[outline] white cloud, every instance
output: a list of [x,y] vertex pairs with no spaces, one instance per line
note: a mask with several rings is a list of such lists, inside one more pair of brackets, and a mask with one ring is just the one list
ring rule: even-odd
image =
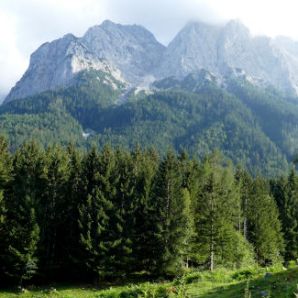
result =
[[17,36],[18,34],[16,30],[16,20],[13,15],[5,14],[0,11],[0,34],[2,41],[0,48],[0,91],[6,92],[8,88],[20,75],[27,66],[27,60],[25,56],[18,50],[17,45]]
[[144,25],[156,35],[157,39],[164,43],[168,42],[186,22],[192,19],[198,19],[209,22],[218,22],[233,18],[239,18],[251,29],[254,34],[285,35],[298,39],[298,20],[296,16],[298,9],[298,0],[179,0],[41,0],[0,0],[0,34],[1,38],[0,49],[0,91],[7,92],[22,75],[28,64],[30,54],[43,42],[52,40],[71,32],[80,37],[90,26],[101,23],[105,18],[121,23],[135,23]]
[[297,15],[298,7],[298,0],[215,0],[209,1],[205,0],[206,4],[209,2],[209,7],[216,13],[226,19],[239,18],[243,23],[247,25],[254,34],[263,34],[271,36],[284,35],[291,37],[297,40],[298,38],[298,33],[297,29],[298,23]]

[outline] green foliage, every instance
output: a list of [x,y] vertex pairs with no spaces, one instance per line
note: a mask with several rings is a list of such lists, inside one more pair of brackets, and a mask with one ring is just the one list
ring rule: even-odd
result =
[[8,183],[11,177],[11,157],[8,151],[8,146],[6,140],[0,136],[0,279],[4,279],[4,272],[6,271],[7,259],[6,260],[7,254],[7,248],[9,243],[7,237],[9,231],[7,219],[7,199],[5,195],[8,185]]
[[259,178],[254,181],[253,194],[251,198],[249,216],[250,231],[248,234],[248,238],[251,243],[253,243],[257,259],[260,264],[264,265],[281,261],[281,253],[284,248],[283,238],[281,232],[281,224],[279,220],[279,213],[275,201],[268,193],[268,188],[265,181]]
[[[110,298],[129,297],[152,298],[179,298],[198,297],[213,298],[218,297],[222,298],[239,297],[262,297],[263,293],[271,293],[272,297],[279,298],[288,298],[293,297],[293,293],[297,291],[297,269],[293,270],[281,271],[273,272],[270,267],[266,269],[273,274],[268,278],[264,278],[265,269],[256,268],[251,271],[252,275],[240,280],[236,280],[231,277],[239,275],[237,271],[217,270],[213,272],[195,272],[182,276],[171,282],[137,283],[120,286],[108,284],[104,284],[102,289],[95,288],[89,285],[83,287],[75,286],[58,286],[57,289],[52,287],[31,287],[27,290],[23,289],[21,293],[13,291],[0,291],[0,297],[10,298],[21,297],[28,298],[37,297],[42,298],[46,297],[69,298],[74,297],[81,298]],[[188,276],[197,274],[198,279],[186,283]]]
[[284,235],[286,250],[285,259],[287,260],[298,259],[298,178],[296,174],[294,168],[290,172],[288,177],[283,177],[275,181],[271,181],[271,188],[280,212],[280,216],[282,223],[282,230]]
[[215,154],[206,159],[202,166],[200,178],[201,181],[200,190],[197,196],[196,205],[195,221],[197,238],[196,249],[199,253],[198,263],[207,265],[212,271],[217,264],[231,267],[235,266],[239,267],[252,262],[253,258],[252,250],[249,244],[239,232],[238,220],[240,216],[240,211],[239,207],[240,201],[240,197],[239,188],[235,181],[233,171],[231,166],[224,168],[221,164],[221,160],[218,154]]
[[85,194],[85,200],[79,205],[79,218],[80,240],[87,254],[86,265],[100,277],[112,273],[110,261],[111,248],[117,243],[111,243],[113,240],[109,237],[110,233],[109,229],[110,225],[110,213],[113,208],[112,198],[115,194],[115,185],[110,184],[112,172],[114,164],[114,157],[108,149],[100,157],[93,147],[84,161],[83,170],[84,179],[83,183],[83,187]]
[[[267,180],[251,177],[248,173],[234,169],[232,163],[216,152],[209,156],[201,163],[188,157],[185,151],[178,155],[172,150],[160,158],[155,150],[141,150],[138,146],[132,151],[106,146],[100,151],[94,147],[84,153],[70,145],[65,149],[57,145],[43,149],[33,142],[29,142],[10,155],[4,140],[0,139],[0,236],[1,282],[10,277],[16,282],[38,279],[44,281],[73,279],[102,282],[103,280],[128,278],[132,276],[172,277],[187,272],[193,268],[213,270],[220,267],[233,268],[253,267],[257,263],[261,265],[277,264],[281,261],[284,250],[281,228],[287,230],[287,221],[279,222],[279,207],[271,196]],[[174,290],[183,296],[185,283]],[[291,245],[285,247],[286,256],[291,254]]]
[[[8,135],[13,151],[25,140],[32,139],[40,141],[45,147],[56,142],[65,146],[70,141],[81,147],[88,148],[93,144],[100,147],[108,144],[132,149],[137,144],[146,147],[154,145],[163,155],[170,145],[177,151],[185,147],[192,157],[201,158],[218,148],[236,163],[243,164],[252,174],[261,173],[268,176],[276,176],[285,172],[297,149],[295,144],[298,138],[297,125],[298,121],[297,114],[298,109],[296,104],[269,90],[263,90],[242,81],[230,82],[228,91],[220,88],[213,82],[205,81],[201,75],[191,75],[179,83],[171,80],[157,84],[160,88],[150,95],[139,95],[129,94],[123,99],[124,85],[98,71],[80,72],[74,85],[60,90],[47,92],[28,98],[8,103],[0,107],[0,133]],[[91,135],[86,139],[82,134],[84,130],[91,130]]]
[[45,173],[43,177],[43,186],[42,193],[40,197],[38,209],[39,213],[39,223],[41,227],[40,240],[39,263],[42,272],[46,272],[49,277],[55,275],[55,271],[61,262],[63,262],[66,254],[65,247],[66,249],[68,243],[65,242],[65,235],[69,232],[64,229],[64,225],[67,223],[66,210],[68,203],[66,196],[64,195],[67,190],[67,182],[69,178],[68,158],[66,152],[57,146],[53,146],[46,149],[44,159]]
[[37,269],[37,255],[38,243],[40,235],[40,229],[37,220],[37,204],[40,197],[40,191],[42,187],[42,182],[44,171],[44,164],[39,149],[33,142],[20,148],[16,153],[13,160],[13,168],[7,192],[7,229],[5,234],[7,238],[6,243],[7,244],[4,252],[5,258],[4,262],[7,264],[5,267],[6,274],[14,278],[20,285],[24,279],[30,279]]
[[151,248],[156,256],[155,261],[154,270],[159,274],[168,274],[173,275],[181,270],[182,266],[182,253],[188,240],[189,232],[188,232],[191,220],[189,207],[190,205],[188,193],[182,187],[182,177],[179,173],[179,163],[173,152],[168,152],[164,160],[160,163],[155,182],[153,187],[153,191],[151,207],[154,211],[152,215],[154,234],[152,240]]

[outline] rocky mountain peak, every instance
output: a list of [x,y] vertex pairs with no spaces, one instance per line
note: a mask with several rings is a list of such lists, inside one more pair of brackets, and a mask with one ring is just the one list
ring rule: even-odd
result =
[[120,70],[127,81],[132,82],[142,81],[142,77],[149,75],[159,62],[162,54],[164,50],[164,46],[157,41],[151,32],[141,26],[135,25],[120,25],[107,20],[100,25],[90,28],[81,39],[81,41],[84,45],[98,56],[103,57]]
[[223,28],[226,34],[235,35],[246,37],[250,37],[250,33],[249,29],[239,20],[235,19],[227,22]]
[[246,77],[251,78],[251,82],[262,82],[272,85],[286,93],[298,94],[298,43],[286,38],[271,39],[267,37],[253,37],[247,28],[238,20],[233,20],[225,24],[219,25],[208,24],[201,22],[189,22],[166,47],[159,43],[151,32],[139,25],[121,25],[106,19],[102,24],[90,27],[81,39],[69,33],[62,38],[44,44],[37,49],[31,56],[29,67],[21,79],[11,91],[5,101],[7,101],[62,87],[71,83],[76,74],[82,71],[92,69],[103,71],[108,73],[131,88],[150,85],[154,80],[160,80],[171,77],[181,80],[190,74],[205,70],[220,80],[231,74],[231,70],[237,70],[238,74],[244,72]]
[[164,50],[164,46],[157,42],[153,34],[141,26],[135,25],[120,25],[107,20],[101,24],[90,28],[83,37],[78,38],[71,34],[68,34],[61,38],[44,44],[37,49],[31,56],[29,67],[21,79],[11,91],[7,97],[6,102],[17,98],[21,98],[35,94],[44,91],[60,88],[71,83],[74,76],[79,72],[84,70],[93,69],[99,70],[110,73],[118,80],[125,81],[129,84],[136,84],[143,81],[143,77],[147,77],[159,62],[162,54]]

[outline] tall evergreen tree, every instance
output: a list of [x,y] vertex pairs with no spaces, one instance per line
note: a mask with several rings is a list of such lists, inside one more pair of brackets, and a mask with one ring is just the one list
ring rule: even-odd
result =
[[241,208],[239,220],[239,230],[243,235],[246,240],[248,239],[248,229],[249,209],[249,205],[251,200],[254,195],[253,188],[253,179],[248,172],[238,167],[235,176],[237,182],[240,188],[241,206]]
[[[109,216],[116,216],[113,204],[113,199],[116,195],[115,184],[113,178],[115,163],[115,159],[114,154],[110,148],[105,148],[100,156],[94,147],[88,154],[86,158],[83,162],[83,186],[84,200],[79,207],[79,217],[80,239],[83,248],[86,254],[86,264],[95,274],[99,278],[110,276],[114,273],[116,256],[115,253],[120,243],[118,239],[117,232],[121,232],[122,227],[118,227],[117,222],[112,222],[113,219]],[[114,226],[116,224],[116,232]]]
[[112,198],[113,206],[113,213],[111,219],[113,235],[111,235],[117,245],[114,249],[115,259],[115,271],[122,274],[126,274],[133,271],[133,262],[134,264],[132,249],[133,249],[134,221],[135,202],[136,182],[137,177],[134,171],[135,164],[134,164],[130,153],[119,149],[116,152],[116,165],[114,173],[115,173],[117,179],[116,184],[116,195]]
[[64,202],[64,210],[65,216],[63,225],[60,229],[63,236],[61,247],[62,246],[63,251],[65,271],[74,278],[79,278],[84,269],[81,259],[79,244],[80,235],[78,222],[79,214],[78,210],[79,206],[83,200],[82,169],[82,154],[72,145],[67,146],[68,172],[68,178],[66,182],[66,190]]
[[284,248],[284,242],[281,230],[281,223],[280,223],[278,210],[275,201],[270,195],[267,183],[262,178],[256,178],[253,187],[253,195],[249,204],[249,212],[248,239],[253,244],[255,251],[258,264],[265,265],[281,261],[281,254]]
[[[207,158],[202,166],[200,177],[200,188],[198,194],[197,200],[195,220],[197,243],[196,247],[198,255],[198,262],[204,264],[212,271],[218,264],[223,265],[227,265],[232,263],[241,265],[242,261],[239,254],[240,252],[237,247],[240,237],[238,230],[239,208],[240,197],[238,185],[235,182],[233,172],[231,166],[224,168],[221,164],[221,156],[215,153]],[[243,251],[243,258],[250,254]],[[246,251],[249,249],[247,244]],[[242,245],[241,250],[244,250]],[[245,241],[243,241],[245,248]]]
[[64,238],[65,238],[64,229],[66,222],[67,199],[66,186],[68,178],[68,161],[66,153],[61,147],[54,146],[48,148],[45,155],[46,168],[45,185],[39,204],[39,219],[41,232],[40,235],[40,264],[42,272],[49,278],[56,276],[65,259],[64,249],[65,245]]
[[133,262],[131,265],[131,271],[142,271],[148,273],[150,265],[155,258],[155,256],[151,248],[151,242],[153,235],[151,216],[150,199],[151,192],[154,179],[157,169],[159,158],[157,154],[154,150],[150,150],[143,152],[141,151],[140,147],[136,147],[132,153],[132,162],[133,166],[132,171],[132,175],[133,183],[135,186],[132,199],[133,205],[133,217],[130,221],[132,225],[131,230],[132,248]]
[[165,158],[161,162],[157,174],[151,199],[152,203],[153,212],[152,216],[154,232],[152,242],[152,249],[156,257],[154,267],[155,272],[159,274],[174,274],[183,268],[183,258],[186,238],[188,235],[187,231],[189,219],[189,214],[185,214],[188,207],[187,196],[183,195],[182,180],[182,176],[179,170],[179,163],[173,152],[168,152]]
[[285,242],[285,261],[294,260],[298,258],[298,177],[293,168],[290,172],[288,177],[283,177],[278,180],[271,183],[272,192],[274,196],[278,206],[280,214],[280,218],[282,223],[282,231],[284,236]]
[[7,220],[6,216],[7,214],[7,210],[6,206],[7,204],[5,194],[6,196],[7,185],[11,177],[11,157],[8,151],[8,146],[4,137],[0,137],[0,284],[4,277],[4,273],[6,270],[6,258],[7,248],[9,244],[7,224]]
[[188,268],[193,258],[194,253],[195,237],[195,225],[194,221],[195,217],[195,205],[196,197],[198,193],[199,185],[198,181],[199,175],[199,167],[198,163],[193,160],[190,160],[188,156],[184,150],[178,155],[180,172],[182,176],[182,186],[183,188],[182,193],[184,197],[185,204],[185,213],[188,218],[186,231],[187,235],[185,239],[184,258],[185,266]]
[[16,153],[13,160],[13,169],[12,178],[9,185],[7,205],[8,210],[7,215],[7,223],[9,230],[8,236],[9,244],[7,251],[7,260],[10,265],[8,269],[8,274],[21,284],[24,279],[28,279],[36,272],[38,263],[37,254],[39,239],[39,227],[37,221],[37,203],[40,198],[41,192],[42,182],[44,178],[44,165],[41,151],[35,143],[29,143],[22,146]]

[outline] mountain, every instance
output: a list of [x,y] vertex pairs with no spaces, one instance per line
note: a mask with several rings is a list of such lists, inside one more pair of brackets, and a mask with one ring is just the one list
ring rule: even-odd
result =
[[83,37],[79,38],[69,34],[55,41],[44,44],[31,55],[29,68],[7,97],[0,109],[0,132],[9,138],[11,150],[15,150],[24,141],[34,139],[47,146],[57,142],[65,146],[70,142],[82,148],[107,144],[129,148],[139,144],[143,147],[154,146],[162,155],[170,146],[178,151],[184,149],[191,155],[200,158],[218,148],[236,163],[244,166],[255,174],[260,173],[270,176],[276,176],[287,171],[298,150],[298,99],[296,93],[298,44],[286,38],[253,37],[245,26],[235,20],[221,26],[198,23],[188,23],[167,47],[160,44],[151,33],[141,26],[116,24],[106,20],[100,25],[90,28]]
[[231,21],[223,26],[210,25],[198,22],[190,23],[181,30],[167,48],[164,54],[162,63],[156,72],[161,78],[170,76],[183,77],[192,72],[202,69],[206,69],[216,76],[221,77],[227,75],[232,69],[240,69],[256,80],[262,81],[275,87],[281,90],[287,94],[296,94],[298,83],[298,58],[297,43],[288,39],[283,43],[280,38],[275,39],[259,36],[253,37],[245,26],[238,21]]
[[13,151],[25,140],[34,139],[47,146],[57,142],[65,146],[70,142],[85,149],[93,145],[102,146],[108,144],[129,148],[139,144],[143,147],[155,146],[162,155],[170,146],[178,151],[184,148],[191,155],[201,158],[214,150],[219,149],[236,163],[244,166],[254,173],[260,173],[270,176],[275,176],[284,173],[298,149],[298,106],[295,99],[286,98],[273,89],[264,89],[251,84],[245,76],[226,79],[224,88],[216,77],[205,70],[190,74],[183,79],[167,78],[154,83],[153,91],[149,94],[145,92],[130,92],[125,102],[119,102],[119,97],[125,88],[119,81],[113,81],[117,88],[101,79],[107,75],[100,71],[91,70],[80,73],[74,84],[58,90],[45,92],[29,97],[9,102],[0,107],[0,132],[8,136]]
[[6,94],[5,93],[1,93],[0,91],[0,106],[4,100],[6,96]]
[[132,88],[147,89],[154,81],[173,76],[180,79],[191,73],[204,69],[221,79],[236,71],[244,72],[255,82],[265,85],[271,85],[288,95],[297,95],[298,89],[298,43],[287,38],[283,37],[272,39],[262,36],[252,36],[247,28],[238,21],[233,20],[223,25],[212,25],[200,22],[190,22],[180,31],[167,47],[160,44],[150,32],[140,25],[122,25],[107,21],[90,28],[80,39],[68,33],[62,38],[43,45],[31,55],[29,68],[7,97],[6,102],[32,95],[48,90],[53,90],[73,84],[73,80],[80,71],[93,69],[102,71],[125,83],[128,91]]
[[44,44],[31,55],[29,67],[21,79],[11,91],[6,98],[6,102],[16,99],[32,95],[48,90],[54,90],[73,84],[74,79],[79,72],[90,69],[99,70],[112,76],[116,79],[129,85],[137,82],[141,82],[149,76],[152,69],[159,63],[164,47],[158,43],[152,34],[144,28],[140,26],[121,25],[108,21],[104,21],[101,25],[90,28],[82,38],[78,38],[71,34],[67,34],[62,38],[49,43]]
[[124,25],[116,24],[110,21],[105,21],[99,26],[95,26],[89,29],[81,39],[81,41],[87,48],[98,56],[105,59],[120,70],[124,78],[130,83],[141,82],[143,77],[152,75],[152,71],[159,65],[165,47],[158,42],[156,40],[152,33],[151,33],[142,26],[132,25]]

